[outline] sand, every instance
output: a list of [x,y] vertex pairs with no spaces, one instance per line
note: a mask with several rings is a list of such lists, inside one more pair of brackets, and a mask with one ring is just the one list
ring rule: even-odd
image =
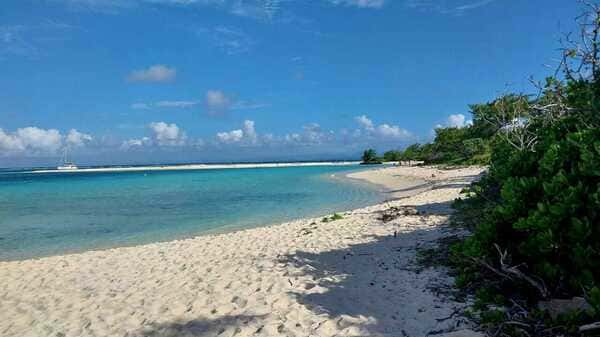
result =
[[[343,213],[344,219],[325,223],[318,219],[304,219],[284,224],[217,235],[208,235],[185,240],[21,261],[0,262],[0,336],[427,336],[469,328],[470,323],[459,314],[468,304],[455,301],[446,293],[453,281],[444,268],[422,268],[416,264],[416,247],[434,247],[437,239],[451,234],[454,230],[446,226],[450,202],[459,195],[459,190],[481,173],[480,167],[443,171],[432,168],[392,167],[353,174],[352,178],[370,181],[388,187],[391,199],[400,190],[413,188],[419,194],[401,199]],[[402,205],[414,206],[420,214],[403,216],[386,223],[378,220],[383,210]],[[412,183],[402,182],[406,176]]]
[[227,164],[191,164],[171,165],[149,166],[129,166],[119,167],[115,166],[109,167],[97,167],[69,169],[39,169],[27,172],[30,173],[52,173],[61,174],[76,173],[123,172],[160,171],[202,170],[225,169],[269,168],[302,167],[325,166],[348,166],[359,165],[360,161],[346,161],[342,162],[302,162],[280,163],[249,163]]

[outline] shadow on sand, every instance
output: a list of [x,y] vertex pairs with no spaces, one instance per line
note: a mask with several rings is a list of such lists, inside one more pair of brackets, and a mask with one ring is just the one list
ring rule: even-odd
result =
[[325,291],[308,293],[304,292],[291,293],[297,301],[316,313],[324,313],[335,319],[339,318],[338,324],[343,324],[344,316],[369,318],[366,324],[361,324],[363,329],[371,333],[399,336],[424,336],[453,328],[444,323],[457,309],[441,305],[451,283],[445,274],[430,270],[422,271],[415,263],[414,248],[439,238],[439,234],[434,231],[419,230],[393,237],[375,237],[372,242],[350,246],[346,249],[337,250],[321,253],[299,252],[286,258],[288,262],[305,271],[308,275],[312,276]]
[[261,327],[258,323],[262,317],[261,316],[241,315],[236,316],[227,316],[219,318],[213,320],[209,319],[199,319],[188,321],[179,321],[156,324],[152,324],[134,333],[131,337],[191,337],[201,337],[218,336],[230,331],[229,335],[235,334],[254,325],[255,331],[260,332]]
[[[440,333],[457,329],[463,321],[457,318],[457,312],[464,308],[464,304],[448,301],[448,293],[452,286],[452,280],[443,269],[421,268],[416,262],[416,249],[435,246],[438,239],[451,235],[452,229],[446,226],[416,227],[430,215],[448,215],[451,211],[451,201],[415,206],[421,216],[409,222],[404,217],[394,218],[393,223],[383,224],[374,220],[372,226],[387,226],[385,232],[389,229],[389,235],[365,236],[362,243],[349,245],[345,248],[315,253],[302,251],[280,257],[280,262],[288,264],[301,272],[300,278],[311,280],[316,284],[309,288],[301,285],[289,294],[308,309],[317,314],[324,314],[335,322],[340,329],[354,325],[360,328],[366,335],[389,336],[433,336]],[[231,316],[212,320],[195,320],[187,322],[174,322],[148,327],[133,336],[204,336],[235,335],[243,329],[245,333],[256,327],[260,328],[263,317],[251,316]],[[405,232],[401,231],[395,235],[393,228],[402,228]],[[320,336],[318,329],[308,335]],[[403,227],[395,227],[395,223]],[[409,228],[415,226],[414,231]],[[281,335],[286,335],[284,330]]]

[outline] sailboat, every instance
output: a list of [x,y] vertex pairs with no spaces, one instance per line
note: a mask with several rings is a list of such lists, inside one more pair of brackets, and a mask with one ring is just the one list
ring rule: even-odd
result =
[[65,147],[62,160],[62,164],[57,167],[57,170],[77,170],[78,168],[73,162],[69,161],[68,156],[68,147]]

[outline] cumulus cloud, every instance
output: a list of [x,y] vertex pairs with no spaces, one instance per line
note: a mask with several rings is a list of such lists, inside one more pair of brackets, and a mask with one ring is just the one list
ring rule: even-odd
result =
[[242,128],[218,133],[216,135],[217,144],[223,144],[245,146],[265,146],[274,147],[297,146],[322,145],[328,142],[335,142],[335,132],[322,130],[321,126],[316,123],[311,123],[303,126],[300,132],[289,133],[282,136],[274,135],[270,133],[264,134],[259,134],[256,130],[254,121],[250,120],[245,120]]
[[246,120],[245,122],[244,120],[244,127],[243,129],[245,137],[247,138],[249,142],[253,144],[257,142],[257,134],[255,130],[255,122],[250,120]]
[[6,155],[11,153],[23,151],[25,149],[24,145],[20,139],[18,138],[16,134],[9,134],[0,129],[0,150],[3,155]]
[[394,125],[385,124],[377,125],[370,119],[365,115],[355,117],[355,120],[359,125],[361,129],[355,131],[354,133],[355,137],[367,136],[373,138],[379,138],[383,140],[387,139],[404,140],[408,139],[413,136],[410,132],[398,126]]
[[230,109],[232,105],[232,101],[223,91],[217,90],[208,90],[205,96],[205,104],[207,111],[210,115],[220,115],[226,113]]
[[83,133],[80,132],[75,129],[71,129],[67,135],[66,138],[66,142],[68,145],[75,146],[83,146],[87,143],[91,141],[92,141],[93,137],[91,135]]
[[363,115],[355,117],[355,121],[363,128],[368,130],[372,130],[374,129],[374,125],[372,121],[365,115]]
[[255,122],[251,120],[245,120],[242,129],[238,129],[225,132],[220,132],[216,134],[217,142],[224,144],[228,144],[241,143],[249,145],[254,145],[258,143],[258,135],[255,129]]
[[175,146],[184,145],[187,138],[186,134],[174,123],[170,124],[163,122],[154,122],[149,124],[149,127],[152,133],[152,138],[157,145],[162,146]]
[[23,154],[28,155],[55,154],[63,145],[63,138],[59,131],[55,129],[43,129],[36,127],[27,127],[17,129],[15,132],[11,133],[6,132],[0,128],[0,154],[2,155]]
[[376,128],[377,133],[380,135],[385,138],[389,138],[404,139],[411,137],[411,133],[406,130],[394,125],[382,124]]
[[132,71],[127,77],[128,80],[132,82],[169,82],[175,79],[177,72],[175,68],[169,67],[165,65],[153,65],[148,68],[144,69],[136,70]]
[[446,125],[450,127],[454,127],[461,128],[472,124],[472,120],[467,120],[464,114],[451,114],[447,119]]
[[132,139],[124,141],[121,146],[121,149],[127,150],[132,148],[139,147],[148,146],[152,144],[151,138],[147,137],[143,137],[139,139]]
[[226,143],[227,144],[240,142],[243,138],[244,134],[242,130],[240,129],[236,129],[238,130],[234,130],[226,132],[218,132],[216,136],[218,141],[222,143]]
[[168,124],[170,123],[160,122],[154,122],[147,125],[147,128],[150,132],[150,136],[139,138],[133,138],[122,142],[120,148],[123,150],[128,150],[133,148],[158,146],[161,147],[167,147],[191,145],[195,145],[199,144],[198,141],[190,142],[185,132],[174,123]]
[[341,5],[357,7],[362,8],[379,8],[383,7],[386,1],[387,0],[328,0],[332,3],[336,5]]
[[335,133],[332,131],[324,131],[319,124],[315,123],[310,123],[303,126],[303,130],[302,133],[297,133],[287,134],[284,139],[288,143],[299,145],[317,145],[327,143],[335,140]]

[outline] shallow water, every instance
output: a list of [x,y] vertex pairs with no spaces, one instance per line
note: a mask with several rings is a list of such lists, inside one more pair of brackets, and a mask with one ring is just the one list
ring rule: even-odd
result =
[[225,231],[283,222],[302,217],[317,216],[364,206],[382,201],[385,197],[376,187],[342,178],[347,173],[358,169],[351,166],[321,166],[311,167],[224,169],[189,171],[164,171],[142,172],[45,174],[13,173],[0,173],[0,260],[13,260],[105,248],[132,245],[190,237],[204,233]]

